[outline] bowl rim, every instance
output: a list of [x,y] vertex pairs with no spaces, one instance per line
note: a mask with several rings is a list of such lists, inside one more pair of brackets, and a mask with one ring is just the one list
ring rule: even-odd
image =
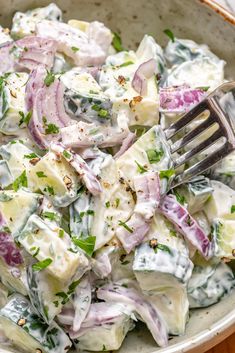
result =
[[230,11],[226,9],[221,5],[216,2],[216,0],[199,0],[200,2],[210,8],[219,15],[226,21],[235,26],[235,14],[231,13]]

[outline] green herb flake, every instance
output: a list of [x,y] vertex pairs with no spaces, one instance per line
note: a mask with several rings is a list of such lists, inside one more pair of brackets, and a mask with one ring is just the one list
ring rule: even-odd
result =
[[99,116],[103,118],[106,118],[108,115],[108,111],[104,109],[100,109],[98,113]]
[[33,270],[36,271],[41,271],[41,270],[46,268],[52,263],[52,259],[50,258],[46,258],[46,259],[36,263],[32,265]]
[[63,151],[63,155],[66,159],[70,159],[71,158],[71,154],[66,150]]
[[119,220],[119,223],[118,224],[126,229],[128,232],[133,233],[133,230],[124,222]]
[[107,350],[105,345],[103,343],[103,346],[102,351],[106,351]]
[[146,173],[144,172],[148,172],[147,171],[146,167],[145,167],[141,165],[135,160],[135,162],[137,166],[137,171],[141,174]]
[[53,301],[53,303],[57,309],[58,305],[59,307],[59,301]]
[[36,251],[31,255],[34,257],[36,257],[38,254],[40,250],[40,248],[38,247],[32,247],[30,250],[31,252]]
[[235,213],[235,205],[232,205],[231,208],[231,213]]
[[55,81],[55,77],[54,73],[53,73],[49,71],[47,71],[47,74],[44,80],[45,85],[48,87]]
[[112,44],[114,48],[117,52],[120,52],[125,50],[122,45],[122,41],[120,35],[115,32],[113,32],[113,37]]
[[126,62],[122,63],[124,64],[119,65],[119,67],[124,67],[134,64],[134,62],[132,61],[128,61]]
[[115,207],[118,208],[120,203],[120,199],[118,198],[116,198],[115,203]]
[[169,253],[171,256],[172,254],[172,252],[170,248],[166,245],[158,243],[155,249],[154,249],[156,253],[158,249]]
[[62,298],[62,302],[61,302],[63,305],[67,303],[69,299],[68,295],[64,292],[59,292],[55,294],[57,296],[61,298]]
[[95,246],[96,238],[95,236],[90,236],[84,239],[80,239],[75,237],[72,237],[72,240],[74,244],[80,248],[85,251],[85,252],[88,256],[92,256],[92,255],[94,251]]
[[72,46],[71,48],[75,54],[77,52],[80,50],[78,47]]
[[13,189],[15,192],[19,190],[19,188],[24,187],[28,187],[28,182],[26,174],[26,170],[24,170],[21,175],[17,178],[15,180],[12,185]]
[[50,196],[54,196],[55,194],[54,190],[52,186],[48,186],[43,190],[48,193],[49,193]]
[[59,132],[59,127],[52,123],[50,123],[46,125],[45,131],[46,135],[53,134],[58,134]]
[[29,159],[38,158],[38,157],[35,153],[31,153],[31,154],[24,155],[24,158]]
[[126,265],[130,263],[130,261],[126,260],[122,262],[121,261],[121,265]]
[[160,176],[160,180],[161,179],[165,178],[169,180],[174,174],[175,176],[175,170],[171,169],[167,169],[169,170],[164,170],[160,171],[159,176]]
[[40,178],[46,178],[47,177],[44,173],[43,171],[40,171],[36,172],[36,175]]
[[30,111],[26,114],[23,113],[25,112],[19,111],[19,114],[21,118],[19,122],[19,126],[21,126],[24,122],[27,126],[28,125],[30,120],[32,116],[32,111]]
[[105,203],[105,207],[108,208],[110,207],[110,201],[108,201]]
[[13,141],[10,141],[11,146],[12,144],[16,144],[17,142],[15,140],[11,140]]
[[63,238],[64,236],[64,231],[65,230],[61,229],[59,231],[59,238]]
[[184,205],[186,202],[186,200],[184,196],[179,194],[175,189],[174,191],[173,191],[176,198],[178,202],[182,205]]
[[150,164],[152,164],[156,163],[160,161],[164,154],[164,152],[161,148],[161,150],[151,149],[149,149],[146,151],[148,159]]
[[56,221],[57,219],[57,214],[53,212],[43,212],[42,215],[43,218],[46,218],[52,221]]
[[74,292],[76,288],[79,284],[80,283],[80,279],[78,280],[73,282],[69,285],[67,295],[71,295],[73,292],[74,294]]
[[91,215],[94,216],[95,214],[94,210],[88,210],[86,211],[87,215]]
[[163,32],[169,37],[172,42],[175,42],[175,37],[173,33],[170,29],[165,29]]
[[195,88],[206,92],[210,89],[210,86],[199,86],[201,87],[197,87]]

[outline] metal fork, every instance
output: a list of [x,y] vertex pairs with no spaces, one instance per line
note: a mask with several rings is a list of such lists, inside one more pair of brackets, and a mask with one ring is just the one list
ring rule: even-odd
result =
[[207,130],[216,124],[217,124],[217,129],[211,136],[200,143],[194,148],[176,157],[172,156],[173,160],[174,170],[178,168],[209,147],[214,145],[220,140],[220,145],[212,152],[207,156],[195,164],[187,168],[182,172],[178,172],[172,183],[171,188],[173,188],[183,183],[188,181],[197,175],[202,173],[209,169],[222,159],[235,150],[235,80],[221,85],[201,102],[176,122],[170,125],[164,132],[168,141],[172,139],[175,135],[187,126],[196,118],[204,112],[208,112],[208,118],[201,123],[185,135],[180,139],[170,145],[171,154],[174,155],[175,152],[179,152],[188,144]]

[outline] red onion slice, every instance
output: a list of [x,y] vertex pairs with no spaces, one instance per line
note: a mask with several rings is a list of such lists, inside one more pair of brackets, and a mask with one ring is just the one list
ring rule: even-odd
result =
[[185,208],[176,200],[175,196],[171,195],[166,195],[160,204],[159,209],[162,214],[174,224],[178,232],[182,234],[191,244],[197,248],[202,255],[207,259],[213,255],[213,250],[210,241],[202,229],[198,224],[194,218],[190,215],[186,208]]
[[159,95],[160,93],[160,107],[159,112],[175,113],[185,113],[191,109],[205,98],[207,94],[203,89],[193,89],[185,85],[180,86],[176,86],[160,88]]
[[136,92],[140,94],[141,95],[146,95],[147,93],[147,79],[151,78],[153,76],[157,69],[157,65],[156,60],[152,59],[149,60],[141,64],[136,71],[133,78],[132,82],[132,86]]
[[127,253],[129,253],[137,246],[143,241],[145,236],[149,230],[150,226],[150,222],[159,204],[160,198],[160,181],[158,173],[153,172],[147,174],[141,175],[135,178],[134,181],[135,191],[136,189],[137,200],[135,208],[133,213],[130,219],[126,222],[122,224],[118,227],[116,231],[116,235],[121,242],[123,246]]

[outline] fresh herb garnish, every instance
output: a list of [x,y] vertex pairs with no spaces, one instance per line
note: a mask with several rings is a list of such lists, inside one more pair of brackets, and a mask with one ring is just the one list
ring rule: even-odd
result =
[[28,187],[28,183],[26,174],[26,170],[24,170],[21,175],[17,178],[15,180],[12,185],[13,189],[15,192],[19,190],[19,188],[24,187]]
[[199,86],[201,87],[196,87],[196,89],[202,90],[206,92],[210,89],[210,86]]
[[177,200],[180,204],[184,205],[186,201],[184,196],[179,194],[175,189],[174,191],[173,191],[175,196]]
[[169,37],[172,42],[175,42],[175,37],[173,33],[170,29],[165,29],[163,32]]
[[48,87],[55,81],[55,77],[54,73],[53,73],[49,71],[47,71],[47,74],[44,80],[45,85]]
[[132,61],[128,61],[126,62],[122,63],[124,64],[119,65],[119,67],[124,67],[134,64],[134,62]]
[[94,236],[90,236],[84,239],[80,239],[75,237],[72,237],[72,240],[75,245],[79,247],[83,250],[85,251],[85,252],[88,256],[92,256],[92,253],[93,255],[96,239],[96,237]]
[[100,116],[102,118],[109,118],[109,114],[107,110],[101,108],[103,107],[99,106],[101,105],[95,104],[93,105],[92,105],[91,109],[97,112],[98,112],[98,116]]
[[119,221],[118,225],[119,223],[119,225],[124,227],[128,232],[133,233],[133,230],[124,222],[120,220]]
[[154,249],[156,253],[158,249],[169,253],[171,256],[172,254],[172,253],[171,249],[167,246],[163,244],[158,243],[155,249]]
[[107,201],[105,204],[106,208],[109,208],[110,206],[110,201]]
[[76,52],[80,50],[78,47],[72,46],[71,48],[73,51],[73,52],[77,53]]
[[47,212],[43,212],[41,216],[44,218],[46,218],[52,221],[56,221],[58,217],[56,213],[52,212],[45,211]]
[[171,169],[167,169],[169,170],[164,170],[160,171],[159,175],[160,179],[167,178],[165,179],[170,179],[174,174],[175,176],[175,170]]
[[231,208],[231,213],[235,213],[235,205],[232,205]]
[[70,159],[71,158],[71,154],[66,150],[64,150],[62,154],[63,154],[63,155],[66,159]]
[[48,186],[43,190],[46,192],[47,192],[52,196],[56,195],[55,194],[54,190],[52,186]]
[[31,252],[35,251],[34,254],[31,255],[34,257],[36,257],[38,254],[40,250],[40,248],[39,247],[35,247],[35,246],[31,248],[30,249]]
[[67,303],[71,294],[73,294],[76,288],[80,282],[80,280],[79,280],[72,282],[69,286],[68,291],[67,293],[63,292],[59,292],[55,294],[57,296],[61,298],[62,298],[62,300],[61,304],[63,304],[63,305]]
[[52,259],[50,258],[46,258],[46,259],[36,263],[32,265],[32,269],[35,271],[41,271],[41,270],[46,268],[52,263]]
[[122,41],[120,35],[115,32],[113,32],[113,37],[112,44],[114,48],[117,52],[123,51],[125,50],[122,45]]
[[38,158],[38,156],[34,153],[30,153],[32,154],[24,155],[24,158],[29,159]]
[[43,171],[39,171],[37,173],[36,171],[36,175],[40,178],[44,178],[47,177]]
[[144,174],[143,173],[147,172],[147,171],[146,167],[145,167],[141,165],[135,160],[136,166],[137,164],[137,169],[140,174]]
[[149,162],[151,164],[159,162],[164,154],[164,152],[161,148],[161,150],[151,149],[149,149],[146,151]]
[[115,202],[115,206],[117,209],[120,203],[120,199],[118,198],[116,198]]
[[59,127],[52,123],[50,123],[46,125],[46,127],[45,131],[46,135],[51,134],[58,134],[59,132]]
[[32,116],[32,111],[30,111],[26,114],[23,113],[25,112],[19,111],[19,114],[21,118],[19,122],[19,126],[21,126],[24,122],[27,126],[28,125],[30,120]]

